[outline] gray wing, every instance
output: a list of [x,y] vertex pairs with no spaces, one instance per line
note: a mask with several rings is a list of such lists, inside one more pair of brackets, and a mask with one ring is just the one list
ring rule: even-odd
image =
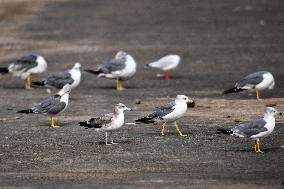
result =
[[260,72],[256,72],[251,74],[247,76],[243,79],[236,83],[235,87],[241,88],[247,86],[251,86],[253,87],[258,84],[262,82],[263,80],[263,74],[268,73],[265,71],[258,71]]
[[102,73],[108,74],[113,72],[116,71],[124,69],[126,66],[126,57],[124,57],[117,59],[113,59],[108,62],[101,65],[99,67],[97,71],[104,72]]
[[33,68],[37,66],[39,64],[35,61],[37,60],[37,56],[32,54],[31,55],[20,57],[22,58],[17,59],[17,61],[13,63],[14,65],[13,69],[16,71],[21,71],[26,72],[28,70]]
[[55,115],[56,114],[62,111],[66,106],[67,105],[63,102],[60,102],[61,96],[59,95],[53,95],[55,96],[51,96],[45,99],[39,103],[33,106],[32,109],[35,113],[46,113]]
[[164,106],[158,107],[157,108],[154,112],[148,115],[147,117],[152,118],[157,118],[161,119],[165,116],[167,115],[173,111],[174,111],[175,104],[174,100],[173,102],[171,102]]
[[100,117],[92,118],[88,121],[88,125],[89,123],[90,125],[89,127],[99,128],[103,128],[108,126],[109,123],[111,123],[113,116],[112,112],[111,114],[105,114],[105,115]]
[[241,123],[232,129],[234,135],[235,134],[241,135],[245,137],[250,137],[257,134],[261,132],[263,132],[267,131],[267,128],[263,126],[267,125],[266,124],[266,121],[263,119],[258,119],[256,120],[244,122]]
[[63,71],[65,72],[59,72],[51,75],[47,77],[44,81],[45,85],[49,85],[54,87],[60,89],[67,84],[72,84],[74,81],[71,76],[71,74],[67,71]]

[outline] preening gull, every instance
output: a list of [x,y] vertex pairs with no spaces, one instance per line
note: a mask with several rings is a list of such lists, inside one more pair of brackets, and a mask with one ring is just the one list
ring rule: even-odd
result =
[[236,93],[245,90],[255,90],[256,92],[256,96],[258,101],[259,99],[259,91],[263,90],[268,89],[270,90],[274,88],[275,83],[273,75],[269,72],[265,71],[261,71],[250,74],[238,82],[236,83],[234,87],[223,92],[223,94],[234,93]]
[[171,55],[173,54],[165,56],[154,62],[152,62],[148,64],[146,64],[146,67],[157,68],[162,70],[163,72],[164,70],[164,78],[165,80],[169,80],[170,79],[169,70],[171,70],[175,68],[179,65],[181,59],[179,55]]
[[47,114],[51,115],[51,127],[54,128],[59,126],[55,126],[54,120],[54,116],[64,111],[67,107],[68,106],[69,94],[71,90],[71,89],[70,85],[65,85],[58,93],[52,96],[50,96],[38,103],[33,106],[32,108],[24,110],[19,111],[16,113],[24,113],[28,114],[33,113]]
[[13,63],[8,66],[9,67],[4,67],[0,68],[0,72],[1,74],[12,73],[13,76],[17,77],[21,77],[25,82],[25,89],[31,89],[31,78],[30,78],[32,74],[39,74],[46,71],[47,69],[47,63],[45,59],[41,56],[40,55],[30,54],[31,55],[24,56],[18,59]]
[[101,131],[99,130],[105,131],[105,144],[107,145],[116,144],[118,144],[112,141],[110,144],[108,142],[108,132],[111,136],[112,132],[122,127],[124,123],[124,112],[125,110],[132,111],[132,109],[125,106],[124,104],[120,103],[115,106],[113,113],[106,114],[100,117],[98,117],[92,118],[87,121],[83,122],[79,122],[79,126],[82,126],[86,128],[86,129],[90,128],[94,128],[99,131]]
[[182,117],[186,112],[188,108],[194,104],[194,101],[188,98],[187,96],[183,95],[177,95],[175,101],[173,101],[164,106],[160,107],[159,107],[153,112],[149,114],[145,117],[134,121],[136,122],[134,123],[153,123],[157,121],[162,121],[163,123],[161,130],[161,135],[164,136],[164,130],[167,125],[167,122],[174,122],[175,127],[179,134],[183,137],[187,136],[181,132],[177,123],[176,120]]
[[221,134],[220,133],[229,135],[236,136],[243,138],[249,138],[256,141],[253,147],[253,148],[256,153],[261,153],[260,146],[259,138],[265,137],[273,132],[275,125],[275,117],[273,117],[277,114],[282,115],[282,113],[271,107],[267,107],[266,109],[263,117],[255,120],[242,122],[238,125],[231,129],[217,129],[218,134]]
[[99,66],[97,70],[84,70],[86,71],[97,75],[97,77],[102,77],[110,79],[116,79],[117,83],[115,88],[119,91],[124,90],[124,88],[122,84],[122,81],[127,80],[133,77],[136,72],[136,63],[133,57],[129,54],[123,51],[118,51],[115,57],[115,58],[110,60],[110,61],[103,64]]
[[81,72],[80,70],[81,64],[77,62],[78,63],[75,63],[72,69],[52,74],[45,78],[40,81],[36,81],[32,82],[34,85],[41,86],[50,87],[54,88],[61,89],[66,85],[69,84],[71,88],[72,89],[76,88],[79,84],[81,80]]

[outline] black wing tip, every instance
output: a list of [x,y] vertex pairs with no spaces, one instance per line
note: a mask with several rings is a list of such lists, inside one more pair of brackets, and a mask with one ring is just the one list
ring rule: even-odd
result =
[[44,81],[32,81],[32,84],[36,86],[44,86]]
[[135,120],[135,123],[146,123],[146,124],[150,123],[154,123],[155,121],[154,122],[153,118],[144,117],[144,118],[139,119]]
[[246,89],[240,89],[242,88],[233,87],[235,88],[231,88],[222,92],[222,94],[236,93],[242,91]]
[[26,110],[22,110],[15,112],[18,113],[25,113],[26,114],[33,113],[33,110],[32,109],[28,109]]
[[5,74],[9,72],[9,71],[8,67],[1,67],[0,69],[0,73],[3,74]]
[[217,134],[225,134],[229,135],[233,133],[231,129],[217,129]]
[[86,69],[83,71],[97,75],[103,72],[100,72],[102,71],[97,70]]

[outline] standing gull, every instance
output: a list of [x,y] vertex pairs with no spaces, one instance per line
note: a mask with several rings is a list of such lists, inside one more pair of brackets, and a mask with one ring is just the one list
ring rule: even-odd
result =
[[259,91],[267,89],[271,90],[272,89],[273,89],[275,84],[273,75],[269,72],[265,71],[261,71],[250,74],[238,82],[236,83],[234,87],[223,92],[223,94],[234,93],[236,93],[245,90],[255,90],[256,92],[256,97],[258,101],[259,99]]
[[69,84],[71,88],[72,89],[73,89],[79,85],[81,78],[81,72],[80,70],[81,64],[77,62],[78,63],[75,63],[72,69],[52,74],[45,78],[40,81],[36,81],[32,82],[34,85],[41,86],[50,87],[54,88],[61,89],[66,85]]
[[43,57],[39,55],[29,54],[31,55],[21,57],[7,67],[4,67],[0,68],[0,73],[4,74],[8,73],[12,73],[13,76],[17,77],[21,77],[25,82],[25,89],[31,89],[31,85],[30,84],[31,78],[30,78],[32,74],[38,74],[46,71],[47,67],[47,63]]
[[282,113],[280,112],[271,107],[267,107],[265,111],[264,115],[262,118],[250,121],[242,122],[238,125],[231,129],[217,129],[219,135],[220,133],[224,134],[241,137],[242,138],[249,138],[256,141],[253,147],[253,148],[256,153],[263,153],[260,149],[260,143],[259,138],[267,136],[273,132],[275,125],[275,117],[273,117],[277,114],[282,115]]
[[179,65],[181,59],[179,55],[171,55],[173,54],[165,56],[154,62],[152,62],[148,64],[146,64],[146,67],[157,68],[162,70],[163,72],[164,70],[164,80],[168,80],[170,79],[169,70],[171,70],[175,68]]
[[104,77],[110,79],[116,79],[117,83],[115,88],[119,91],[124,90],[124,88],[122,84],[122,81],[132,78],[136,72],[136,63],[133,57],[129,54],[123,51],[118,51],[115,57],[115,58],[110,60],[110,61],[103,64],[99,66],[97,70],[84,70],[86,71],[97,75],[97,77]]
[[52,96],[48,97],[40,102],[34,105],[32,108],[24,110],[19,111],[16,113],[24,113],[28,114],[33,113],[47,114],[51,115],[51,127],[53,128],[58,127],[60,126],[55,126],[54,120],[54,116],[64,111],[67,107],[68,106],[69,94],[71,90],[71,89],[70,85],[67,84],[56,94]]
[[166,125],[167,127],[167,122],[174,122],[175,127],[179,134],[183,137],[187,136],[181,132],[177,123],[176,120],[182,117],[186,112],[188,108],[194,104],[194,101],[189,99],[187,96],[183,95],[177,95],[175,101],[171,102],[164,106],[160,107],[157,108],[154,112],[149,114],[145,117],[134,121],[136,122],[134,123],[144,123],[148,124],[149,123],[153,123],[157,121],[162,121],[163,123],[161,130],[161,135],[164,136],[164,132]]
[[107,145],[116,144],[118,144],[112,141],[110,144],[108,142],[108,131],[111,137],[112,131],[119,129],[123,126],[124,122],[124,112],[125,110],[132,111],[132,109],[125,106],[124,104],[120,103],[115,106],[114,111],[113,113],[106,114],[100,117],[98,117],[92,118],[87,121],[83,122],[79,122],[79,126],[82,126],[86,128],[86,129],[90,128],[94,128],[99,131],[101,130],[105,131],[105,144]]

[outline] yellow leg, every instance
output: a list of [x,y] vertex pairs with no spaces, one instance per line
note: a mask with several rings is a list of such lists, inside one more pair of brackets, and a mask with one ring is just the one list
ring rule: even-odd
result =
[[117,78],[117,85],[116,89],[119,91],[125,90],[124,89],[121,81]]
[[254,151],[257,153],[262,153],[264,152],[260,150],[260,142],[258,138],[256,141],[256,148],[258,148]]
[[255,153],[256,152],[257,154],[257,141],[255,141],[255,143],[252,147]]
[[25,80],[25,89],[29,90],[32,89],[31,86],[31,80],[29,75]]
[[176,124],[176,120],[174,123],[177,131],[179,132],[180,136],[184,137],[188,136],[186,134],[182,134],[182,133],[179,128],[177,122]]
[[256,89],[256,94],[257,100],[260,100],[259,93],[258,89],[257,91]]
[[161,133],[162,136],[165,136],[164,131],[166,126],[167,126],[166,122],[164,122],[162,126]]
[[54,119],[54,115],[51,115],[51,128],[55,128],[60,126],[56,126],[55,123]]

